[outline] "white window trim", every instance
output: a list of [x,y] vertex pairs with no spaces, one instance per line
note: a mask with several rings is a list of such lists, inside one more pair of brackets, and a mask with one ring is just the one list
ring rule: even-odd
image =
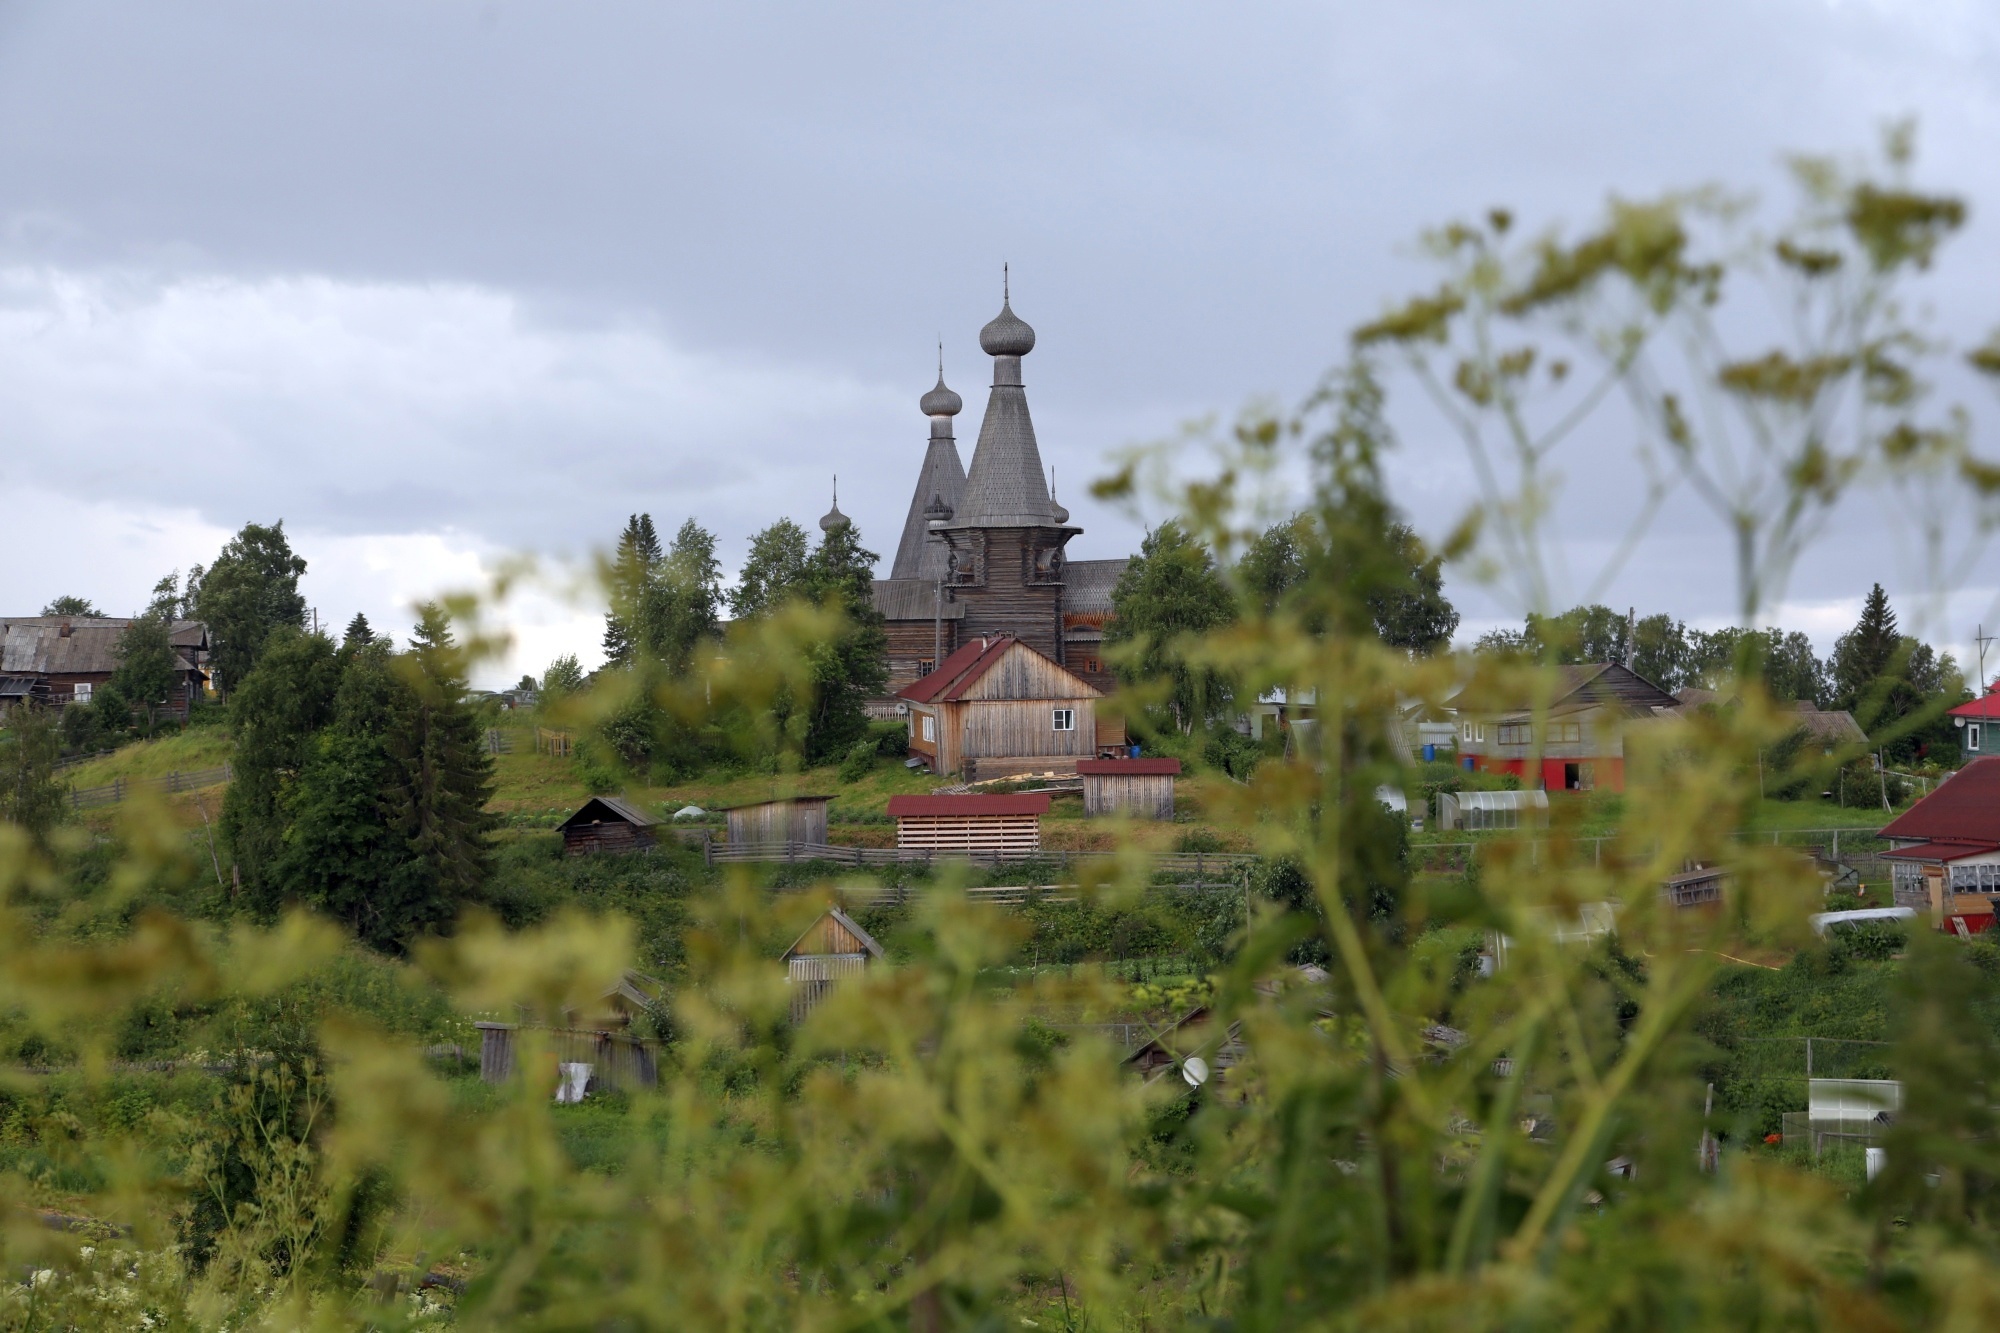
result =
[[1076,730],[1075,710],[1071,708],[1053,708],[1052,713],[1052,730],[1060,732],[1072,732]]
[[934,744],[936,740],[936,720],[933,714],[920,714],[920,737],[924,742]]
[[1966,724],[1966,749],[1972,751],[1979,751],[1981,747],[1981,724],[1974,722]]
[[73,702],[88,703],[93,699],[94,685],[90,682],[78,682],[73,687]]

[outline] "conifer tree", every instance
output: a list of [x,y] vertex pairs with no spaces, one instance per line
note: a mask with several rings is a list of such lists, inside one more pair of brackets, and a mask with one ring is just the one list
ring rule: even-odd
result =
[[873,602],[873,572],[879,556],[861,545],[857,528],[849,521],[826,532],[804,571],[802,590],[808,598],[842,614],[845,626],[831,638],[808,647],[814,681],[814,696],[806,728],[805,749],[808,762],[819,763],[843,753],[867,732],[866,701],[886,690],[886,637],[882,616]]
[[332,643],[327,637],[284,626],[265,645],[259,668],[243,679],[230,701],[230,720],[235,739],[234,775],[224,799],[219,830],[233,857],[243,893],[242,905],[261,915],[273,915],[285,899],[283,887],[270,872],[280,853],[289,819],[287,800],[311,756],[318,732],[331,720],[343,669]]
[[357,612],[347,626],[343,636],[343,647],[368,644],[374,641],[375,635],[365,613]]
[[603,645],[609,667],[618,668],[628,667],[638,646],[635,624],[641,602],[663,557],[657,531],[649,513],[631,515],[619,539],[610,571],[611,610],[607,613]]

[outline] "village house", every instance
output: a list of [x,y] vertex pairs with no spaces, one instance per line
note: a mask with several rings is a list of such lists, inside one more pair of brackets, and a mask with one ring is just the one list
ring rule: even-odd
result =
[[2000,753],[2000,734],[1993,729],[2000,721],[2000,680],[1997,680],[1980,696],[1952,708],[1949,712],[1959,733],[1961,750],[1967,759]]
[[1018,638],[973,639],[952,653],[936,670],[900,690],[897,702],[907,710],[910,755],[938,774],[963,774],[969,781],[1024,773],[1076,776],[1076,762],[1124,747],[1123,722],[1098,716],[1101,691]]
[[[119,643],[132,618],[39,616],[0,619],[0,701],[44,703],[56,707],[90,702],[96,690],[110,679],[120,664]],[[169,626],[169,641],[176,657],[176,683],[165,701],[168,712],[183,719],[208,682],[209,639],[205,623],[180,619]]]
[[1934,924],[1944,926],[1948,918],[1961,918],[1979,930],[1992,922],[1995,898],[2000,898],[2000,756],[1990,755],[1974,759],[1880,831],[1892,848],[1882,855],[1891,863],[1896,904],[1930,910]]
[[1525,787],[1547,791],[1624,790],[1625,731],[1632,723],[1652,718],[1679,706],[1675,697],[1618,662],[1554,667],[1558,674],[1546,704],[1538,714],[1536,699],[1462,694],[1456,702],[1457,748],[1461,765],[1467,770],[1518,775]]

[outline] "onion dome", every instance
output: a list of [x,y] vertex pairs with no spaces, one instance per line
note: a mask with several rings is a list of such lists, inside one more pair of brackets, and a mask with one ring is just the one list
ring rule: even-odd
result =
[[823,533],[830,533],[851,526],[851,520],[839,510],[837,500],[837,480],[836,478],[832,506],[829,512],[820,519],[819,526]]
[[983,350],[991,356],[1023,356],[1031,352],[1035,344],[1036,336],[1032,327],[1012,312],[1010,303],[1004,299],[1002,311],[980,331],[980,343]]
[[947,387],[940,372],[937,384],[933,389],[925,393],[920,400],[920,408],[926,416],[955,416],[963,409],[962,397]]
[[922,512],[927,524],[941,524],[947,522],[953,517],[954,511],[952,506],[944,501],[941,495],[934,492],[929,503]]
[[1059,503],[1056,497],[1055,476],[1055,469],[1051,465],[1049,486],[1050,506],[1051,515],[1055,523],[1059,525],[1067,524],[1069,517],[1069,511]]

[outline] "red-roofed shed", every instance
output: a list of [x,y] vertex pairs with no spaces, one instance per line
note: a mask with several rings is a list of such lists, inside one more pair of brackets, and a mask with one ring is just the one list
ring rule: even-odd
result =
[[1070,775],[1078,762],[1124,742],[1123,723],[1097,720],[1100,691],[1055,661],[1009,635],[971,640],[947,657],[937,669],[901,690],[898,697],[909,711],[910,753],[939,773],[961,773],[973,780],[1019,774]]
[[1080,761],[1076,768],[1082,779],[1086,815],[1093,816],[1123,814],[1144,818],[1171,820],[1174,814],[1175,782],[1181,771],[1181,761],[1174,758],[1113,758]]
[[886,812],[898,822],[897,846],[946,853],[974,853],[986,855],[1031,855],[1040,849],[1040,817],[1049,810],[1050,798],[1046,793],[995,795],[902,795],[891,797]]

